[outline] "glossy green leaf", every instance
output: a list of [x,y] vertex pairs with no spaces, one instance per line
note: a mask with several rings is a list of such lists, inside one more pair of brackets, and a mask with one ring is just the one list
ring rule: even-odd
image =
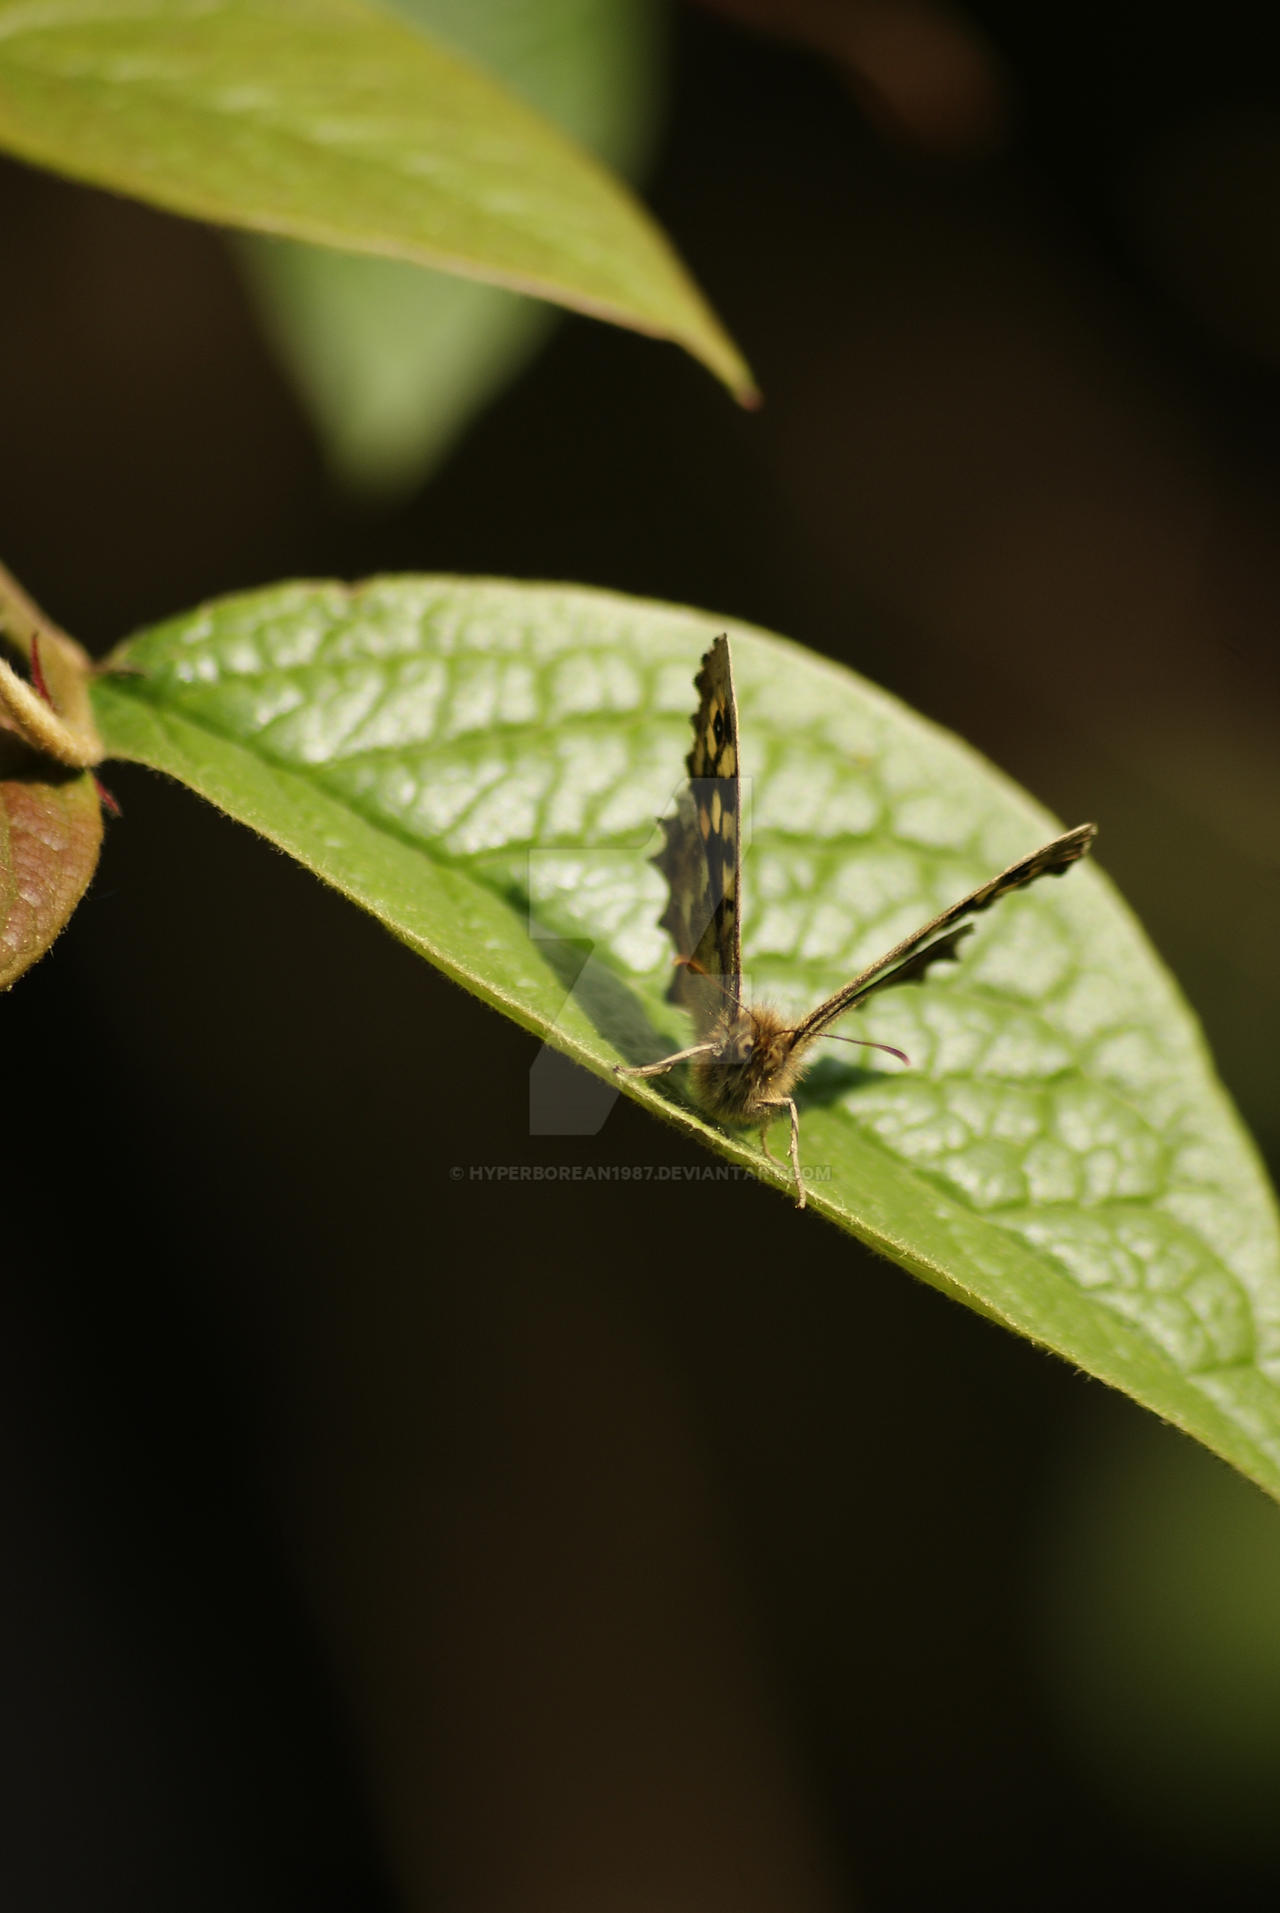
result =
[[[472,990],[610,1081],[613,1062],[650,1060],[688,1040],[680,1015],[663,1000],[671,956],[655,923],[662,904],[654,822],[680,781],[697,659],[718,629],[731,632],[754,829],[745,864],[744,950],[753,992],[801,1011],[923,919],[1053,834],[1053,820],[972,751],[854,676],[771,636],[689,611],[579,590],[419,577],[361,586],[295,585],[218,603],[140,635],[120,655],[145,675],[96,680],[93,705],[109,750],[171,773],[284,847]],[[976,929],[960,964],[869,1005],[858,1031],[907,1050],[912,1069],[859,1050],[834,1053],[801,1086],[802,1149],[813,1207],[914,1271],[1137,1397],[1280,1495],[1280,1267],[1274,1206],[1253,1150],[1215,1076],[1192,1015],[1101,871],[1088,863],[1003,901]],[[669,1078],[627,1092],[786,1190],[786,1177],[746,1141],[703,1124]],[[551,938],[589,940],[595,953],[568,998]]]
[[[555,317],[552,306],[469,279],[288,242],[246,237],[237,249],[281,357],[317,426],[329,465],[346,485],[369,494],[394,494],[421,482],[449,451],[474,414],[516,376],[547,335]],[[651,143],[657,109],[662,10],[654,0],[396,0],[398,12],[489,72],[600,160],[631,178]]]
[[79,0],[57,8],[0,0],[0,145],[26,159],[190,216],[432,266],[535,295],[681,343],[741,396],[751,397],[751,376],[661,234],[627,192],[588,156],[485,74],[387,12],[357,0],[168,0],[158,7],[133,0]]

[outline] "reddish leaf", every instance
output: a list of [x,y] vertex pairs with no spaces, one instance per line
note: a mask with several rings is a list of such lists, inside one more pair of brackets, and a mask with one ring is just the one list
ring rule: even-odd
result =
[[26,769],[37,760],[19,746],[0,735],[0,989],[8,986],[47,950],[66,923],[93,875],[102,840],[102,813],[92,777],[87,774],[49,776],[53,766]]

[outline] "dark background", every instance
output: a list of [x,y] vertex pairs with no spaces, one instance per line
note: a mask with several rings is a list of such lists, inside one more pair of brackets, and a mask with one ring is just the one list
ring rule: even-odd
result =
[[[0,1005],[8,1121],[3,1377],[4,1904],[14,1907],[880,1908],[1074,1906],[1101,1884],[1175,1908],[1274,1905],[1280,1836],[1250,1803],[1276,1799],[1277,1730],[1242,1761],[1229,1717],[1189,1723],[1182,1698],[1228,1636],[1237,1581],[1276,1590],[1266,1504],[1126,1402],[957,1308],[757,1186],[451,1184],[453,1164],[697,1163],[698,1155],[623,1102],[595,1140],[528,1135],[530,1040],[445,982],[307,875],[175,786],[123,766],[107,776],[123,807],[90,895],[53,953]],[[380,512],[336,496],[216,234],[9,164],[0,169],[3,556],[55,618],[95,650],[207,595],[291,576],[433,569],[591,582],[740,615],[842,659],[973,741],[1067,820],[1100,819],[1100,852],[1202,1016],[1225,1079],[1266,1152],[1280,1148],[1274,367],[1280,347],[1280,136],[1259,12],[1229,5],[1179,28],[1164,10],[771,6],[761,1],[676,16],[669,128],[647,197],[750,358],[768,403],[748,417],[676,351],[575,319],[418,497]],[[1168,1597],[1172,1646],[1121,1632],[1144,1587]],[[1205,1539],[1226,1506],[1243,1536],[1235,1574]],[[1130,1546],[1157,1501],[1163,1557]]]

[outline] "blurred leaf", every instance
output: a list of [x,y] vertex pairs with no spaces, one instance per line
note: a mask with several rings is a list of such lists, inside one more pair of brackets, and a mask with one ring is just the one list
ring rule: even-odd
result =
[[[445,457],[475,412],[515,377],[546,338],[555,316],[548,305],[472,281],[385,260],[367,260],[322,249],[248,237],[238,249],[271,331],[322,437],[331,467],[353,489],[389,495],[415,486]],[[662,16],[655,0],[398,0],[399,12],[481,66],[602,161],[632,177],[650,144],[656,112]]]
[[482,73],[390,15],[356,0],[176,0],[141,10],[132,0],[80,0],[70,8],[31,7],[25,0],[0,0],[0,143],[26,159],[191,216],[437,267],[536,295],[682,344],[745,399],[753,395],[748,371],[661,234],[621,185],[559,133]]
[[[360,586],[292,585],[216,603],[142,634],[116,655],[146,675],[96,680],[93,705],[110,751],[171,773],[293,854],[467,987],[610,1082],[615,1060],[648,1060],[688,1039],[664,993],[671,957],[656,922],[662,902],[653,821],[680,782],[697,659],[718,629],[731,633],[756,831],[746,860],[745,948],[753,991],[801,1010],[934,911],[1053,834],[1052,820],[981,758],[869,685],[781,640],[693,612],[586,590],[412,577]],[[1185,1004],[1101,872],[1084,866],[1001,903],[951,972],[881,998],[861,1023],[867,1034],[907,1049],[915,1068],[831,1059],[802,1087],[802,1143],[812,1206],[918,1274],[1137,1397],[1280,1495],[1280,1262],[1272,1197]],[[748,1142],[711,1128],[664,1082],[627,1085],[651,1109],[785,1188],[787,1178]],[[570,988],[561,957],[572,940],[595,945],[592,960]]]
[[1225,1873],[1260,1861],[1280,1865],[1280,1825],[1274,1808],[1280,1787],[1280,1530],[1274,1506],[1204,1453],[1155,1425],[1110,1415],[1071,1443],[1068,1466],[1040,1512],[1045,1527],[1038,1603],[1043,1633],[1035,1660],[1044,1671],[1049,1699],[1076,1753],[1115,1811],[1138,1822],[1163,1854],[1211,1855]]

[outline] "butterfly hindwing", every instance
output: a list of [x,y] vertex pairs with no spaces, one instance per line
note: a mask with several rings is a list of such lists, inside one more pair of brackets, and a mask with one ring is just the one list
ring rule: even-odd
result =
[[697,1034],[705,1034],[726,1012],[738,1009],[741,997],[741,799],[738,750],[738,720],[727,637],[720,636],[705,655],[694,685],[701,702],[693,715],[694,741],[685,761],[690,783],[680,795],[675,816],[664,821],[665,842],[655,861],[669,885],[669,902],[660,922],[671,936],[680,959],[667,996],[690,1011]]

